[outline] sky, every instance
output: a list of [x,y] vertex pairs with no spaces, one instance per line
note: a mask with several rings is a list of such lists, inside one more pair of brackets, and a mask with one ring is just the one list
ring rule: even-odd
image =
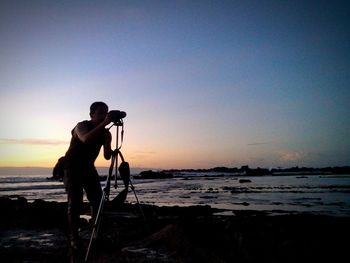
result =
[[[252,167],[321,167],[350,165],[350,29],[350,5],[348,1],[104,1],[34,0],[30,1],[0,0],[0,7],[0,166],[35,166],[52,167],[68,148],[72,130],[78,121],[89,119],[89,107],[93,101],[104,101],[113,109],[127,111],[122,152],[132,167],[167,168],[207,168],[220,166],[237,167],[248,165]],[[96,166],[108,166],[109,162],[99,155]],[[114,149],[116,128],[111,128]]]

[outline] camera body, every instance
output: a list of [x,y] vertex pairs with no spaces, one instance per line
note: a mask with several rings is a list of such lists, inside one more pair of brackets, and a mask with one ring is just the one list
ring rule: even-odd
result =
[[126,117],[126,112],[117,110],[111,110],[109,113],[113,122],[116,123],[122,122],[121,121],[121,119]]

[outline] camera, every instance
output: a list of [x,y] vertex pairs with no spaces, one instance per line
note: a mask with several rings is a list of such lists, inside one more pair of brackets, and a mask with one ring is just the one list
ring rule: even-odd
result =
[[121,121],[121,119],[126,117],[126,112],[117,110],[111,110],[109,113],[111,118],[114,123],[117,123]]

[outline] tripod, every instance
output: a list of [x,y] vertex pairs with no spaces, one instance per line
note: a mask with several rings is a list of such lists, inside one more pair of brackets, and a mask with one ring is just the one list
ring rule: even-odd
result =
[[115,163],[115,170],[116,168],[115,177],[115,188],[117,188],[118,161],[118,155],[120,154],[122,158],[122,162],[124,159],[121,154],[120,151],[121,146],[117,145],[119,144],[119,127],[122,127],[121,135],[122,139],[121,141],[123,140],[123,136],[124,128],[122,120],[118,120],[120,121],[114,123],[110,128],[113,126],[116,126],[116,149],[113,151],[111,159],[111,163],[105,186],[103,190],[98,210],[96,217],[94,221],[93,228],[88,247],[85,258],[85,262],[87,262],[93,241],[97,239],[98,232],[100,225],[101,221],[101,217],[105,204],[109,199],[111,182],[114,165]]
[[[112,176],[114,168],[115,166],[115,182],[114,187],[117,188],[118,162],[118,156],[120,155],[122,162],[119,168],[119,172],[126,188],[117,196],[121,195],[123,196],[122,201],[125,201],[128,190],[129,185],[133,192],[140,210],[143,217],[144,221],[146,221],[146,219],[136,194],[135,189],[131,180],[130,179],[130,171],[129,164],[125,161],[123,156],[120,150],[123,142],[124,126],[123,122],[124,121],[120,120],[114,123],[111,127],[116,126],[116,148],[112,154],[111,163],[105,186],[103,190],[101,199],[94,223],[92,232],[86,254],[85,258],[85,262],[87,262],[93,241],[97,239],[99,229],[101,221],[101,217],[105,204],[109,199]],[[119,130],[120,126],[122,128],[121,133],[121,144],[119,147]],[[149,229],[146,223],[147,230]]]

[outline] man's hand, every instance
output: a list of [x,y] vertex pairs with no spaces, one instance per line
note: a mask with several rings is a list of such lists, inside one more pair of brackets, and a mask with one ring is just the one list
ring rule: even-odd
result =
[[113,123],[112,115],[111,111],[109,111],[106,116],[104,120],[103,121],[103,125],[105,126],[111,123],[112,121]]

